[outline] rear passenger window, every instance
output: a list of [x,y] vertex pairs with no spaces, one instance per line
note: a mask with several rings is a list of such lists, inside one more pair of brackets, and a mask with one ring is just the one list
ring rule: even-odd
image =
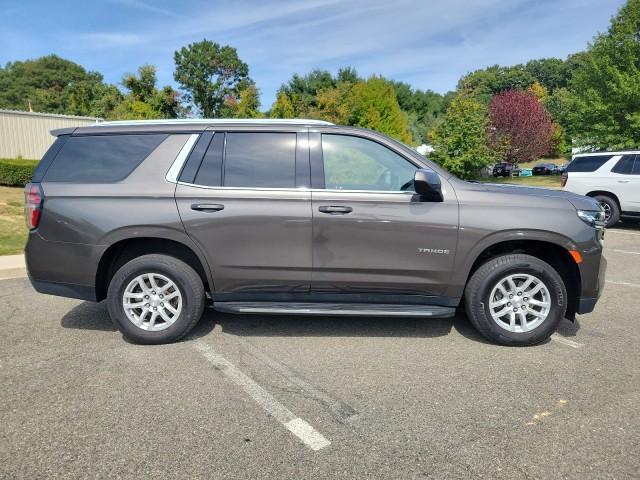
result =
[[123,180],[166,138],[167,134],[136,134],[134,135],[105,135],[69,137],[46,174],[45,181],[52,182],[87,183],[110,183]]
[[622,174],[632,174],[633,169],[634,165],[634,161],[635,155],[624,155],[616,164],[611,170],[612,172]]
[[567,172],[593,172],[600,168],[605,163],[610,159],[611,159],[611,155],[594,155],[592,156],[579,156],[574,158],[567,167]]
[[224,162],[224,186],[231,187],[295,188],[295,167],[296,133],[226,133],[226,148]]

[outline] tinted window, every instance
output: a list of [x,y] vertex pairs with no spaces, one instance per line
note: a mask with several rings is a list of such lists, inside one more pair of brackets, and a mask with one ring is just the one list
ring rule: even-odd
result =
[[633,169],[634,165],[634,161],[635,155],[624,155],[616,164],[611,171],[615,173],[624,174],[632,174]]
[[46,174],[45,181],[56,182],[89,183],[107,183],[120,181],[127,177],[167,136],[166,134],[154,135],[114,135],[69,137]]
[[567,172],[592,172],[598,169],[611,158],[611,155],[596,155],[592,156],[580,156],[576,157],[571,161],[567,167]]
[[224,185],[232,187],[252,187],[291,188],[295,187],[295,165],[296,133],[226,133],[226,149],[224,161]]
[[189,155],[189,156],[183,167],[179,177],[180,182],[193,183],[206,151],[213,137],[213,132],[204,132],[199,138]]
[[32,179],[33,182],[41,182],[46,172],[50,165],[57,155],[60,150],[64,145],[68,138],[66,135],[58,137],[51,147],[47,151],[41,160],[36,167],[33,174]]
[[387,148],[371,140],[351,136],[330,134],[322,134],[322,144],[325,180],[325,188],[333,189],[389,191],[411,190],[416,167],[404,158]]
[[222,170],[222,164],[225,135],[224,133],[217,133],[214,136],[205,154],[196,176],[194,183],[198,185],[211,186],[221,186]]
[[640,155],[636,155],[634,166],[632,172],[633,175],[640,175]]

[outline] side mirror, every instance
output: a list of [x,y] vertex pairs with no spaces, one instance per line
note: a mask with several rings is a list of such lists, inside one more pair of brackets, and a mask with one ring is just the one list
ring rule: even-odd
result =
[[444,198],[442,193],[440,176],[437,173],[430,169],[420,169],[415,172],[414,179],[414,188],[417,194],[421,196],[424,201],[437,202],[443,202]]

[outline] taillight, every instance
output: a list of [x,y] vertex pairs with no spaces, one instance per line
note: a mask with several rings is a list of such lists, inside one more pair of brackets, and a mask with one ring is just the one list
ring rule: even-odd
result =
[[568,181],[568,174],[567,172],[563,172],[561,176],[561,183],[563,188],[565,187]]
[[41,215],[44,198],[42,190],[39,184],[30,184],[25,185],[25,216],[27,227],[31,230],[37,228]]

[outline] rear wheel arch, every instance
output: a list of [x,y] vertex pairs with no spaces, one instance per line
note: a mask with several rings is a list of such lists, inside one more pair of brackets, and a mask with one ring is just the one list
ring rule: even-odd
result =
[[162,254],[174,257],[184,262],[195,270],[201,278],[206,291],[213,291],[213,284],[208,271],[208,264],[191,247],[181,242],[164,238],[150,237],[125,238],[112,244],[102,254],[99,261],[95,279],[96,299],[100,301],[106,298],[110,280],[120,267],[135,258],[149,254]]
[[568,299],[567,317],[573,319],[576,312],[578,300],[581,293],[581,275],[578,267],[567,249],[553,242],[537,240],[507,240],[492,244],[484,249],[475,259],[467,275],[465,287],[475,272],[484,264],[497,257],[512,254],[524,254],[533,256],[551,265],[561,277],[566,287]]

